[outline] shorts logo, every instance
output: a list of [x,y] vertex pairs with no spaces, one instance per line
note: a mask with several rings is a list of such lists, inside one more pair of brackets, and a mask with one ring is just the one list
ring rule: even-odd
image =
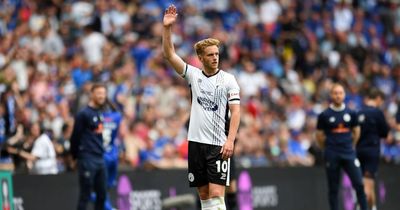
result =
[[194,173],[189,173],[188,176],[188,180],[191,182],[193,182],[195,178],[193,174]]

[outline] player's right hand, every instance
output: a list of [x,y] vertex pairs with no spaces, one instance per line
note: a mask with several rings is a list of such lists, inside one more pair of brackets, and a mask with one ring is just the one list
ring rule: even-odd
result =
[[171,25],[176,21],[177,17],[178,16],[176,7],[174,5],[170,5],[166,10],[164,15],[163,22],[164,26],[169,26]]

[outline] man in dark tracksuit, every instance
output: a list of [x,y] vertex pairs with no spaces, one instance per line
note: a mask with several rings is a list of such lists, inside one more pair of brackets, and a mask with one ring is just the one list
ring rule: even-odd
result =
[[369,206],[372,210],[376,210],[376,206],[375,185],[374,181],[378,168],[380,156],[380,144],[381,138],[386,138],[389,131],[389,127],[385,119],[383,112],[378,108],[383,102],[384,98],[384,94],[376,88],[372,88],[369,92],[361,109],[358,114],[358,118],[361,129],[361,136],[356,148],[358,160],[360,160],[362,173],[364,178],[364,186]]
[[106,196],[106,169],[103,156],[104,152],[102,132],[103,132],[103,107],[106,101],[107,90],[105,85],[101,84],[93,84],[91,91],[91,98],[87,107],[83,109],[76,115],[73,133],[71,137],[71,152],[74,159],[77,159],[80,190],[77,210],[85,210],[88,203],[93,189],[96,194],[95,210],[103,210]]
[[366,197],[362,180],[362,176],[360,167],[360,163],[356,157],[355,146],[360,134],[360,128],[358,124],[357,116],[356,112],[346,107],[344,103],[345,92],[343,86],[339,84],[334,84],[330,92],[331,102],[329,108],[324,111],[318,116],[316,137],[321,147],[324,148],[324,155],[326,163],[326,171],[328,180],[329,198],[330,210],[338,210],[338,195],[340,183],[341,169],[345,171],[349,177],[356,192],[357,196],[358,202],[362,210],[367,210],[367,206]]

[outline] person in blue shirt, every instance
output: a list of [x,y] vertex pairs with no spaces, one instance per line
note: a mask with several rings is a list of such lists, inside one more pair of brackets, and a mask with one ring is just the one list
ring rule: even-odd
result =
[[[103,126],[104,124],[103,135],[103,144],[105,149],[104,158],[105,163],[107,171],[107,188],[110,189],[116,186],[117,178],[117,172],[119,156],[119,151],[117,139],[120,126],[122,119],[122,114],[118,111],[114,105],[107,101],[110,107],[103,113],[104,119]],[[105,204],[105,210],[109,210],[113,209],[110,201],[107,196]]]
[[96,83],[92,85],[91,92],[91,97],[88,105],[77,114],[75,118],[73,132],[71,138],[71,153],[73,158],[77,160],[80,190],[77,210],[85,210],[90,199],[92,190],[96,193],[95,210],[104,210],[106,195],[106,167],[104,159],[104,155],[105,151],[103,143],[104,115],[103,117],[104,107],[106,102],[107,90],[105,85],[100,83]]
[[362,180],[362,176],[360,167],[360,163],[356,157],[355,147],[360,135],[360,126],[358,125],[357,114],[356,112],[350,109],[344,104],[345,92],[344,87],[340,84],[334,83],[330,91],[331,103],[328,108],[318,115],[316,137],[319,144],[324,150],[324,156],[326,163],[326,170],[328,182],[328,187],[329,205],[331,210],[339,210],[338,200],[338,196],[341,174],[341,168],[345,171],[349,177],[356,192],[358,202],[360,206],[361,210],[367,210],[367,205],[366,196],[364,192],[364,186]]
[[362,173],[364,178],[363,179],[366,195],[369,207],[373,210],[376,210],[376,200],[374,179],[376,178],[380,157],[380,146],[381,138],[385,138],[388,136],[389,128],[388,124],[385,119],[384,113],[378,108],[382,105],[385,96],[378,88],[372,88],[365,99],[364,104],[358,114],[358,119],[361,129],[360,139],[357,144],[356,150],[358,159],[360,160]]

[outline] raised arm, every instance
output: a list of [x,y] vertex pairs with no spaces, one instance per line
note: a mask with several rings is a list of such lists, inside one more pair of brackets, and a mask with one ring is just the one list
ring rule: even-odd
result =
[[163,22],[164,27],[163,32],[162,41],[163,49],[163,53],[165,58],[172,66],[178,74],[182,75],[185,66],[185,62],[176,54],[172,40],[172,27],[176,20],[178,15],[177,12],[176,8],[174,5],[170,5],[166,10],[164,15]]

